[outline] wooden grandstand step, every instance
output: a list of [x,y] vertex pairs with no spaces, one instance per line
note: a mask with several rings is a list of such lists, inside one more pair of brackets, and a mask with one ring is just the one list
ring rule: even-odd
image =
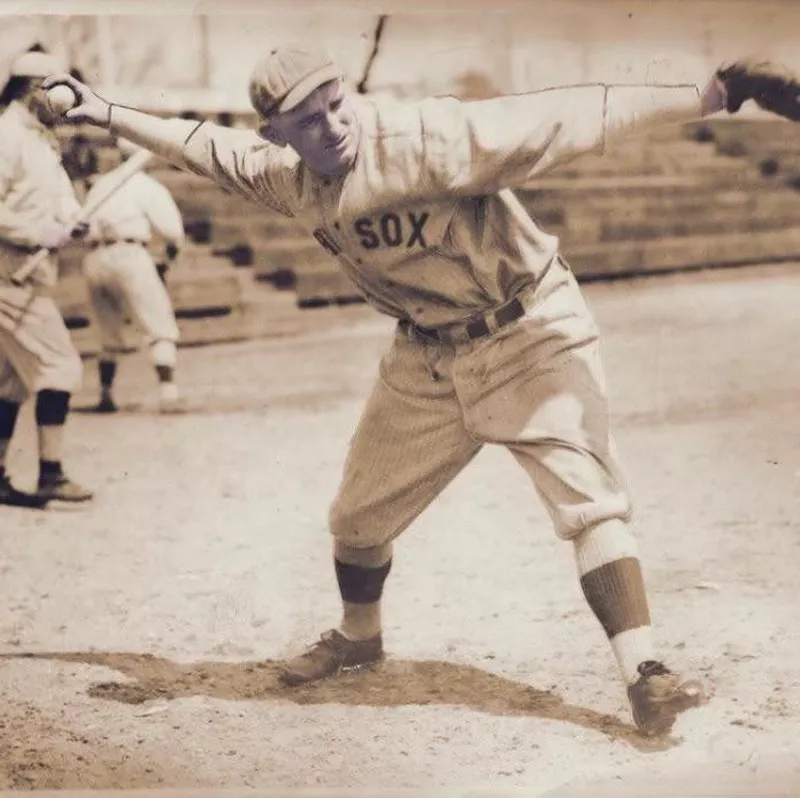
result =
[[317,244],[312,238],[279,240],[254,250],[253,273],[256,279],[268,281],[281,278],[282,274],[288,272],[296,275],[300,270],[309,271],[324,271],[332,269],[339,269],[337,261]]
[[636,214],[626,218],[624,214],[569,219],[567,224],[545,228],[550,232],[560,236],[564,244],[581,244],[687,236],[693,236],[732,232],[780,230],[789,227],[800,226],[800,201],[793,204],[785,202],[778,206],[767,204],[763,206],[708,208],[694,212],[679,212],[666,208],[646,216]]
[[615,158],[607,157],[588,159],[577,159],[574,163],[557,168],[551,173],[555,177],[577,179],[610,176],[622,177],[627,176],[652,176],[689,174],[695,177],[725,177],[742,171],[746,166],[737,160],[720,156],[707,160],[688,160],[682,157],[671,160],[660,158],[638,158],[621,157]]
[[638,241],[615,242],[584,246],[564,246],[563,251],[579,279],[592,279],[650,274],[679,270],[797,260],[800,256],[800,226],[777,231],[757,232],[742,232],[697,236],[684,236]]
[[585,177],[579,179],[553,175],[538,179],[527,186],[519,188],[515,192],[524,204],[540,201],[554,202],[567,200],[574,203],[604,202],[614,195],[658,197],[691,193],[702,194],[710,198],[718,192],[734,190],[757,191],[764,187],[765,179],[755,165],[740,161],[741,167],[739,171],[733,171],[717,176],[712,180],[702,175],[685,174],[605,176]]
[[254,206],[249,213],[232,216],[219,214],[212,219],[211,241],[215,247],[227,247],[246,242],[255,247],[260,243],[267,243],[286,237],[308,237],[307,233],[293,220]]
[[362,302],[363,298],[352,282],[336,264],[323,269],[301,269],[295,272],[295,287],[296,299],[298,307],[305,308],[335,304],[342,304]]

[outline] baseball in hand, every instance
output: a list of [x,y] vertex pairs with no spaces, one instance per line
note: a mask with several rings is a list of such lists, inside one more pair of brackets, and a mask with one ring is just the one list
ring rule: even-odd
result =
[[64,84],[58,84],[47,90],[47,100],[50,107],[55,114],[62,115],[77,105],[78,99],[73,89]]

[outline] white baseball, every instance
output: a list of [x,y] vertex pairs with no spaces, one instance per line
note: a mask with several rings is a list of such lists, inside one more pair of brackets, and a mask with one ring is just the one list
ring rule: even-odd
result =
[[62,115],[72,108],[78,103],[78,99],[73,89],[64,84],[58,84],[47,90],[47,100],[50,107],[55,114]]

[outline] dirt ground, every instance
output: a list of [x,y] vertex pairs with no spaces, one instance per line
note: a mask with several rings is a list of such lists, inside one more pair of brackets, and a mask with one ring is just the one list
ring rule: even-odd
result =
[[[71,420],[68,464],[74,476],[95,486],[99,496],[90,510],[35,512],[7,509],[0,512],[0,789],[127,788],[524,788],[533,796],[573,781],[643,770],[662,775],[703,762],[749,776],[780,758],[800,780],[800,626],[797,622],[797,576],[800,563],[800,371],[798,364],[800,269],[793,265],[706,273],[585,287],[602,329],[617,439],[638,503],[637,526],[660,650],[671,667],[709,679],[716,691],[710,705],[683,716],[672,740],[648,745],[636,736],[610,649],[582,597],[568,546],[556,540],[527,477],[504,450],[487,448],[400,540],[384,604],[388,661],[378,669],[307,688],[279,688],[274,661],[297,652],[339,619],[326,517],[351,433],[390,332],[390,323],[362,306],[315,311],[315,333],[299,337],[181,350],[180,374],[191,412],[171,418],[155,414],[153,378],[142,355],[131,356],[123,367],[118,392],[127,409],[114,418],[76,412]],[[29,408],[10,463],[20,483],[32,480]],[[77,410],[91,403],[95,378],[91,362]]]

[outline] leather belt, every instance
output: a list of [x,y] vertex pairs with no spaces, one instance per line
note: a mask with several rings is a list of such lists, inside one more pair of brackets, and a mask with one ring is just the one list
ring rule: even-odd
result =
[[122,239],[106,240],[97,240],[90,242],[91,248],[94,249],[105,246],[106,247],[122,243],[135,244],[142,246],[146,246],[148,242],[133,238],[120,238]]
[[532,295],[534,291],[533,287],[522,291],[519,295],[497,308],[472,321],[438,328],[429,328],[421,327],[410,322],[406,322],[407,328],[424,338],[430,338],[447,343],[457,343],[478,340],[485,337],[515,321],[526,314],[526,304],[524,300],[528,294]]
[[27,255],[35,253],[39,251],[40,247],[17,244],[7,241],[2,241],[0,244],[3,248],[19,254],[25,254]]

